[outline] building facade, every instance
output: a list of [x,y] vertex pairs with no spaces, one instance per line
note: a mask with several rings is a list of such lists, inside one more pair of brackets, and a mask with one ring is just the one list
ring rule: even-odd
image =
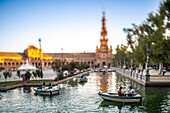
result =
[[100,47],[97,46],[96,48],[96,52],[88,53],[47,53],[42,53],[42,50],[40,46],[40,49],[39,49],[32,45],[28,46],[28,48],[24,50],[24,52],[23,53],[11,52],[0,52],[0,69],[16,69],[22,65],[22,64],[26,63],[26,59],[28,59],[29,63],[33,65],[33,66],[40,67],[42,61],[42,67],[45,68],[50,68],[52,65],[55,59],[65,59],[66,61],[66,63],[75,62],[81,64],[79,63],[84,63],[88,64],[92,67],[99,67],[108,66],[108,67],[112,66],[113,62],[112,46],[111,45],[109,49],[107,42],[108,42],[106,24],[105,12],[103,12],[102,25],[101,36],[100,43]]

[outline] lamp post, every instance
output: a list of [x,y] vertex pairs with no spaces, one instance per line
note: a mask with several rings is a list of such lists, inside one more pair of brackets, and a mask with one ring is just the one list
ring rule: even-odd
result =
[[120,60],[120,69],[121,67],[121,58]]
[[150,46],[147,46],[147,64],[146,75],[149,75],[149,58]]
[[148,44],[147,49],[147,56],[146,69],[146,82],[150,82],[150,78],[149,69],[149,58],[150,46]]
[[131,53],[131,75],[132,77],[133,67],[133,53]]
[[61,69],[62,75],[63,73],[63,48],[61,48],[62,54],[62,58]]
[[43,78],[42,73],[43,75],[42,68],[42,58],[41,54],[42,54],[41,42],[41,38],[39,38],[40,51],[40,64],[41,74],[41,78]]
[[125,62],[125,57],[123,57],[124,61],[124,63],[123,68],[125,74],[126,67]]
[[126,64],[125,60],[126,58],[124,56],[124,64],[123,68],[125,69],[126,68]]

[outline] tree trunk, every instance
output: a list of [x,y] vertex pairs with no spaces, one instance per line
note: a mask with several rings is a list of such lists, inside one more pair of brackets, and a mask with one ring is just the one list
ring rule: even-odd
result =
[[163,71],[163,63],[160,62],[159,64],[159,68],[158,75],[161,75]]

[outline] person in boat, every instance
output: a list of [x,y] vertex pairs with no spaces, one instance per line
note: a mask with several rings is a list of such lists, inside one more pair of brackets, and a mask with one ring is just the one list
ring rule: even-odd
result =
[[45,89],[45,83],[43,81],[42,85],[42,89]]
[[84,76],[81,76],[82,79],[86,79],[86,76],[82,75]]
[[131,88],[133,87],[131,85],[129,88],[128,96],[135,96],[135,90]]
[[163,75],[165,75],[166,71],[165,66],[163,69]]
[[118,92],[118,96],[124,96],[124,94],[122,90],[122,86],[121,85]]
[[52,89],[52,87],[53,87],[51,83],[49,83],[48,89]]

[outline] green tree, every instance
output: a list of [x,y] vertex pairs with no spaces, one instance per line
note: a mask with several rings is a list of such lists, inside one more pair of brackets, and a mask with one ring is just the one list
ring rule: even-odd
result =
[[17,70],[17,74],[16,74],[19,78],[20,80],[21,75],[20,70]]
[[[39,78],[43,78],[43,72],[42,74],[41,70],[36,70],[36,73]],[[34,74],[34,76],[35,76],[35,75]]]
[[126,60],[125,63],[127,60],[127,54],[126,56],[127,50],[127,46],[125,46],[122,44],[121,44],[120,48],[118,44],[116,50],[116,53],[113,60],[114,60],[114,64],[120,67],[123,67],[124,63],[124,60]]
[[36,71],[31,73],[33,74],[35,78],[38,76],[37,72]]
[[85,63],[80,63],[82,64],[76,64],[76,67],[75,68],[79,69],[81,72],[83,69],[87,69],[90,68],[90,65]]
[[28,71],[26,71],[25,76],[26,81],[29,81],[31,77],[31,73]]
[[62,66],[62,61],[60,59],[56,59],[53,61],[52,68],[53,70],[57,72],[57,74],[61,72],[62,68],[61,70]]
[[8,77],[11,79],[12,75],[12,71],[9,71]]
[[8,79],[9,71],[4,71],[3,74],[6,82],[7,77]]
[[169,30],[170,26],[169,28],[169,19],[170,21],[169,15],[166,14],[169,14],[169,10],[167,6],[165,5],[169,3],[169,1],[168,0],[162,3],[161,4],[159,8],[158,12],[153,14],[154,13],[149,14],[149,18],[147,19],[148,23],[149,26],[150,24],[150,28],[151,28],[153,32],[153,36],[150,38],[152,39],[151,42],[151,46],[153,51],[151,51],[152,53],[152,60],[159,63],[159,70],[158,74],[162,74],[163,70],[163,64],[166,62],[170,62],[168,61],[169,57],[168,59],[169,50],[169,46],[168,42],[170,41],[170,37],[167,34]]
[[53,63],[52,67],[55,72],[56,70],[57,76],[56,80],[57,79],[60,80],[64,78],[63,71],[67,70],[71,69],[70,68],[69,64],[65,64],[66,60],[64,59],[65,60],[55,59],[53,62]]
[[162,3],[161,4],[159,10],[157,13],[150,13],[149,16],[145,22],[141,25],[137,26],[135,24],[131,24],[134,26],[131,28],[124,28],[124,30],[127,34],[127,43],[128,45],[131,49],[134,55],[134,60],[136,64],[144,64],[145,61],[146,63],[146,55],[147,51],[146,50],[147,46],[149,46],[151,47],[150,58],[150,62],[151,60],[152,64],[156,64],[159,63],[159,73],[157,74],[161,74],[163,69],[163,63],[169,63],[169,44],[168,44],[170,39],[166,32],[168,32],[170,27],[169,20],[170,19],[169,14],[169,7],[170,1],[166,0]]
[[70,65],[70,70],[74,70],[76,67],[76,62],[72,62],[74,61],[70,62],[69,67]]

